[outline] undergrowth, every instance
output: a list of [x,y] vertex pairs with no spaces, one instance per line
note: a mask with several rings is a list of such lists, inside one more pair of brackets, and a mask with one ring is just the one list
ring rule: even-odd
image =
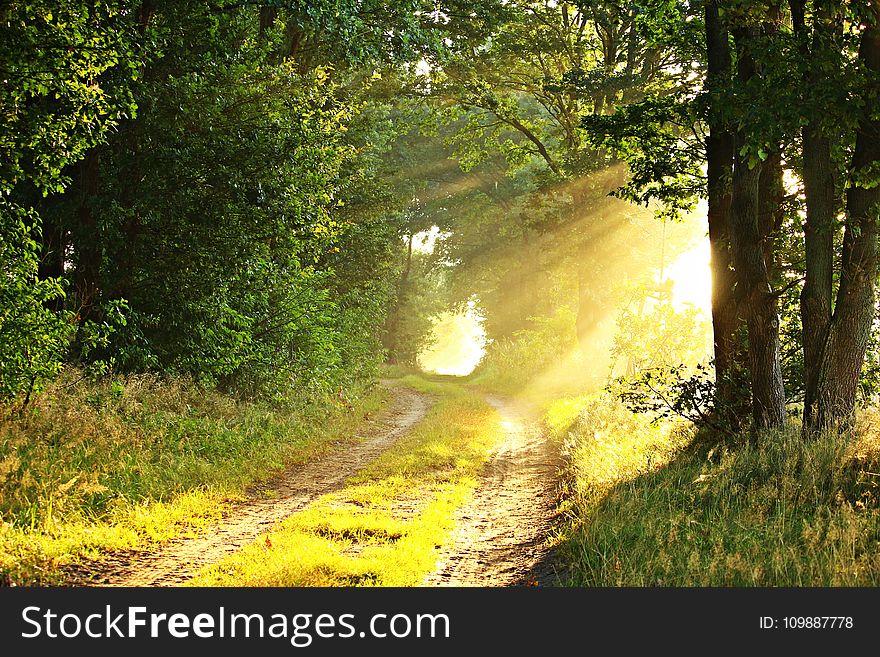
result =
[[798,426],[761,434],[753,445],[745,440],[735,447],[711,447],[680,427],[658,428],[623,408],[607,394],[581,399],[582,410],[566,432],[573,494],[569,502],[570,523],[562,550],[571,570],[571,586],[875,586],[880,584],[880,515],[877,490],[880,479],[880,417],[865,411],[855,431],[848,435],[824,435],[812,441],[802,441]]
[[143,375],[90,381],[71,370],[21,414],[6,413],[0,425],[0,578],[16,584],[52,584],[62,578],[59,568],[84,558],[96,558],[108,551],[142,547],[201,530],[217,520],[232,501],[241,497],[246,487],[265,479],[290,464],[303,461],[332,448],[382,402],[382,393],[350,391],[318,400],[292,399],[284,407],[241,402],[188,381]]

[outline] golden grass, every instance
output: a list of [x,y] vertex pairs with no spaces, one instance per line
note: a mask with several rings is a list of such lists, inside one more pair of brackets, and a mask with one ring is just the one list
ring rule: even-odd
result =
[[850,436],[827,435],[804,443],[796,426],[760,435],[757,445],[725,449],[691,444],[687,433],[670,428],[657,430],[607,397],[597,397],[587,403],[568,433],[573,494],[570,504],[571,520],[562,549],[573,570],[570,584],[592,586],[877,586],[880,582],[880,508],[878,502],[880,443],[877,429],[880,419],[876,412],[864,412],[856,432]]

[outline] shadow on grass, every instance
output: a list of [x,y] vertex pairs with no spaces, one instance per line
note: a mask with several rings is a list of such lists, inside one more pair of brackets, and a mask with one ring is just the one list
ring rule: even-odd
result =
[[[575,479],[569,530],[560,552],[571,567],[566,584],[574,586],[877,586],[880,582],[880,511],[878,507],[878,453],[870,444],[835,435],[804,443],[795,428],[762,435],[755,445],[711,448],[703,442],[684,446],[667,460],[644,461],[633,471],[610,484],[591,477],[585,463],[572,462]],[[589,459],[591,450],[588,441],[573,458]]]

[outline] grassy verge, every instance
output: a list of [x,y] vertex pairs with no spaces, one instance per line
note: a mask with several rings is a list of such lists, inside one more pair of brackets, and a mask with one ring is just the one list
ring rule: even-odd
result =
[[726,450],[692,444],[682,431],[656,429],[601,395],[584,401],[582,410],[567,432],[573,492],[570,510],[572,520],[562,550],[572,569],[572,585],[603,586],[877,586],[880,582],[880,513],[878,502],[880,451],[876,418],[866,414],[855,434],[848,436],[826,436],[804,444],[796,427],[761,436],[758,445]]
[[454,512],[471,496],[481,469],[502,434],[497,413],[478,396],[457,386],[408,377],[403,382],[422,391],[438,395],[440,399],[423,421],[385,453],[353,477],[342,491],[321,497],[306,510],[287,519],[265,537],[199,574],[190,584],[198,586],[407,586],[418,585],[435,566],[437,549],[447,541],[454,526]]
[[20,417],[8,418],[0,424],[0,578],[19,584],[51,584],[59,581],[59,567],[86,558],[96,558],[107,551],[145,547],[178,536],[196,533],[218,519],[233,500],[240,497],[247,486],[265,479],[286,466],[335,448],[370,413],[381,407],[383,393],[377,389],[343,405],[333,399],[281,409],[240,402],[182,381],[170,381],[141,376],[98,383],[75,382],[73,372]]

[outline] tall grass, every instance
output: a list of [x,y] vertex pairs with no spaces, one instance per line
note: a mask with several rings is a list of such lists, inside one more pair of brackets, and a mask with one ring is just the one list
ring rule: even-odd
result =
[[170,380],[144,375],[90,382],[71,370],[22,415],[6,413],[0,424],[0,574],[18,583],[53,583],[58,566],[110,550],[141,547],[202,528],[218,518],[231,501],[241,496],[247,486],[272,475],[288,464],[304,460],[332,446],[381,403],[381,392],[356,395],[342,403],[336,396],[321,400],[293,399],[284,407],[245,403],[184,380]]
[[710,448],[679,428],[656,429],[604,396],[589,399],[568,433],[572,481],[571,520],[563,550],[572,565],[571,585],[600,586],[875,586],[880,584],[880,508],[878,502],[880,451],[877,414],[864,413],[856,430],[850,435],[826,435],[805,443],[796,426],[762,434],[755,445],[745,443],[735,448]]

